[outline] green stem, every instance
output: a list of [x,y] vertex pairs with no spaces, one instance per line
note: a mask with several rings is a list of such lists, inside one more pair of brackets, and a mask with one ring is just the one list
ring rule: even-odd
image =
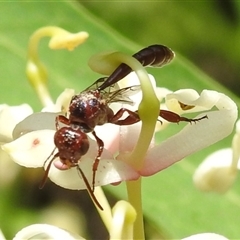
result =
[[141,178],[137,179],[139,180],[134,181],[130,181],[126,182],[128,195],[128,199],[129,203],[133,206],[137,213],[136,219],[134,224],[133,233],[133,239],[139,239],[137,240],[144,239],[145,239],[144,228],[143,220],[143,216],[141,196]]
[[160,105],[159,101],[156,96],[155,92],[153,88],[147,72],[138,60],[137,60],[131,56],[118,52],[109,55],[107,58],[108,61],[113,61],[112,65],[118,65],[116,64],[124,63],[131,67],[138,77],[141,85],[142,93],[143,97],[138,109],[139,115],[142,121],[142,126],[139,138],[137,143],[135,147],[127,161],[130,164],[136,169],[141,169],[143,163],[144,157],[148,149],[154,134],[156,122],[159,114]]
[[[121,53],[117,52],[108,54],[105,53],[93,56],[89,62],[90,67],[95,71],[105,74],[111,74],[116,68],[119,64],[124,63],[131,67],[138,77],[141,85],[143,97],[138,109],[139,116],[142,121],[142,126],[139,138],[136,145],[134,149],[130,155],[125,161],[132,166],[137,170],[142,168],[145,156],[151,142],[155,129],[156,121],[158,117],[159,113],[160,105],[155,93],[148,75],[146,71],[139,61],[131,56]],[[130,181],[126,183],[127,185],[128,199],[130,203],[135,209],[137,213],[137,217],[134,224],[133,235],[133,239],[145,239],[144,235],[143,214],[142,210],[141,187],[141,178],[136,181]]]

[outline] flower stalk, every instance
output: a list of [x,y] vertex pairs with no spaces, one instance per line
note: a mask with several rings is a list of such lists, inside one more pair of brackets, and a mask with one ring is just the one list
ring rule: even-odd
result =
[[45,37],[50,37],[49,47],[52,49],[62,49],[64,48],[69,50],[73,50],[77,46],[82,43],[88,38],[88,34],[85,32],[81,32],[73,34],[61,28],[54,26],[46,26],[48,27],[43,27],[34,32],[30,38],[29,42],[28,51],[28,58],[26,70],[26,73],[29,81],[35,90],[43,105],[44,106],[50,106],[54,104],[52,100],[46,84],[47,84],[47,71],[45,67],[41,62],[38,56],[38,49],[40,40]]
[[128,200],[132,205],[135,209],[137,214],[136,219],[134,223],[133,234],[133,239],[145,239],[144,229],[143,216],[142,204],[141,187],[141,178],[137,179],[139,180],[133,181],[127,181],[126,183],[128,196]]
[[[144,68],[140,62],[131,56],[118,52],[114,52],[116,53],[98,55],[90,60],[90,66],[97,71],[103,72],[108,74],[112,72],[116,67],[122,63],[124,63],[130,67],[137,75],[141,85],[142,95],[142,99],[139,105],[138,112],[140,117],[142,121],[142,125],[139,137],[136,145],[130,155],[124,160],[129,164],[135,169],[138,170],[142,168],[143,164],[144,158],[154,135],[155,128],[157,120],[159,114],[160,104],[152,85],[147,72]],[[143,215],[142,211],[141,190],[141,177],[137,181],[126,181],[127,186],[128,198],[129,201],[135,209],[137,213],[137,217],[134,226],[134,239],[144,239]],[[102,63],[102,66],[96,66],[94,62]]]

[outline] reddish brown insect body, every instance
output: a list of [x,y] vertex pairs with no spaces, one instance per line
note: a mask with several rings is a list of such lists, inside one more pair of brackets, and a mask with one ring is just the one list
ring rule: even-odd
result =
[[86,134],[84,133],[79,129],[73,129],[70,127],[64,127],[62,128],[61,128],[57,131],[56,132],[54,136],[54,141],[55,145],[58,150],[58,156],[59,154],[61,160],[70,168],[71,167],[76,166],[76,159],[80,159],[82,155],[86,154],[89,148],[89,142]]
[[[103,141],[96,135],[94,128],[98,125],[102,125],[106,123],[112,123],[118,125],[129,125],[140,121],[140,119],[137,111],[134,112],[122,107],[115,115],[113,111],[109,106],[110,103],[116,102],[131,103],[131,101],[128,97],[128,94],[141,88],[138,86],[134,86],[121,89],[113,90],[114,84],[130,73],[133,70],[127,65],[123,63],[108,77],[101,78],[88,88],[79,94],[74,96],[71,101],[69,108],[69,117],[67,117],[60,115],[56,118],[56,131],[54,139],[55,144],[58,151],[52,158],[48,164],[44,178],[41,186],[43,186],[47,178],[50,167],[54,159],[58,156],[63,165],[62,169],[76,167],[78,170],[86,185],[87,189],[95,203],[101,210],[102,208],[94,195],[95,177],[99,162],[103,151],[104,145]],[[160,67],[169,62],[173,59],[174,53],[167,47],[160,45],[152,45],[144,49],[133,55],[143,66],[149,66]],[[92,189],[84,174],[78,165],[81,160],[81,157],[88,152],[89,144],[86,133],[91,133],[92,133],[98,145],[98,151],[92,167],[93,174],[92,181]],[[201,119],[188,119],[171,112],[165,110],[161,110],[158,115],[171,122],[187,121],[188,122],[195,122]],[[59,123],[67,124],[67,127],[60,128]],[[129,114],[125,119],[121,119],[124,113]]]
[[104,99],[104,96],[100,91],[96,90],[88,90],[90,91],[85,91],[79,94],[74,96],[71,101],[69,109],[70,114],[69,117],[69,122],[81,126],[82,131],[87,132],[92,132],[94,129],[96,125],[102,125],[108,122],[114,115],[113,110],[109,107],[107,103],[107,99]]

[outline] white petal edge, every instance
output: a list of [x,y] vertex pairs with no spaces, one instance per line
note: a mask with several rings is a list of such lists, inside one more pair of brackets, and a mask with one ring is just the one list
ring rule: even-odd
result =
[[145,160],[144,165],[140,173],[144,176],[152,175],[165,168],[166,168],[187,156],[194,153],[219,141],[227,136],[232,132],[238,113],[236,104],[228,97],[226,95],[213,91],[213,97],[215,100],[218,96],[218,101],[215,102],[216,106],[221,110],[217,111],[213,111],[201,114],[195,118],[203,117],[206,113],[209,119],[204,119],[200,121],[195,124],[189,124],[185,127],[181,131],[160,144],[150,149],[147,153]]
[[[181,113],[196,112],[208,110],[212,109],[215,105],[219,110],[225,110],[229,109],[237,108],[236,105],[229,97],[222,93],[212,90],[203,90],[200,95],[195,90],[191,89],[182,89],[175,92],[171,93],[166,96],[166,105],[168,109],[178,113],[181,114]],[[194,106],[194,107],[188,110],[182,110],[180,106],[179,102],[190,106]]]
[[199,234],[193,235],[183,239],[181,240],[227,240],[229,239],[221,235],[213,233],[201,233]]
[[1,106],[0,113],[0,134],[1,138],[3,138],[8,141],[12,139],[12,132],[16,124],[18,123],[31,114],[32,114],[33,110],[32,109],[28,104],[24,104],[17,106],[9,106],[4,104],[4,105]]
[[27,117],[23,120],[17,124],[13,131],[13,138],[15,139],[21,136],[22,135],[32,131],[43,130],[45,129],[56,130],[55,121],[56,116],[60,115],[62,113],[44,112],[37,112],[39,113],[34,113]]
[[85,239],[80,236],[74,233],[71,233],[67,231],[52,225],[46,224],[34,224],[24,228],[17,233],[13,239],[13,240],[17,240],[38,239],[48,239],[57,240],[61,239],[68,240]]
[[[111,159],[105,159],[101,158],[97,171],[95,181],[95,186],[102,186],[113,183],[129,180],[134,180],[138,179],[140,175],[133,169],[130,166],[123,162]],[[75,190],[86,189],[86,186],[79,173],[76,167],[66,170],[60,170],[54,167],[54,165],[50,168],[49,177],[51,181],[60,186],[64,188]],[[79,164],[79,166],[84,173],[90,185],[92,185],[92,171],[93,159],[86,156],[83,156]]]

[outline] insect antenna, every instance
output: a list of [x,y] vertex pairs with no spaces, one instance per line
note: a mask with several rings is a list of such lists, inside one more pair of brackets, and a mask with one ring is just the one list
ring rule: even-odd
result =
[[95,196],[93,191],[92,190],[90,185],[85,175],[79,166],[80,165],[76,165],[77,169],[79,172],[86,186],[88,192],[91,198],[95,204],[99,209],[104,210],[102,206],[100,204]]

